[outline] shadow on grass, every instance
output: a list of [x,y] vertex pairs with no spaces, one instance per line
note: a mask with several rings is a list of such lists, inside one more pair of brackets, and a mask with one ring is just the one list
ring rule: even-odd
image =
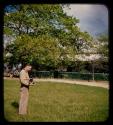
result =
[[19,104],[18,103],[14,101],[14,102],[11,103],[12,106],[17,109],[18,107],[19,109]]

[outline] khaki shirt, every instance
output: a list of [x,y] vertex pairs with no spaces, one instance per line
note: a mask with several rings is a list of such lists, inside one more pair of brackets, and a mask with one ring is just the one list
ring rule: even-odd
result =
[[23,68],[20,73],[20,82],[25,85],[29,86],[29,78],[30,80],[28,73],[29,72],[26,72]]

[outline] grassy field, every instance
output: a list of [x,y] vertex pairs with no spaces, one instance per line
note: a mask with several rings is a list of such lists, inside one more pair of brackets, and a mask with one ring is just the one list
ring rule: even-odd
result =
[[109,112],[109,90],[107,89],[96,87],[87,86],[61,83],[57,83],[41,82],[37,83],[35,86],[31,86],[29,91],[30,95],[29,100],[29,112],[27,115],[23,116],[18,115],[18,111],[19,91],[20,83],[16,80],[4,80],[4,116],[6,120],[10,121],[35,122],[45,122],[49,121],[50,122],[54,121],[59,122],[72,122],[70,121],[79,122],[88,122],[103,121],[107,120]]

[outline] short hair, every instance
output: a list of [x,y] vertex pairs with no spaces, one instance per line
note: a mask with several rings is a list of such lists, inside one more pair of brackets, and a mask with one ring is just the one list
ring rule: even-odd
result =
[[27,66],[31,66],[31,64],[26,64],[25,67]]
[[27,66],[31,66],[32,68],[32,65],[27,63],[25,64],[23,64],[23,68],[25,68]]

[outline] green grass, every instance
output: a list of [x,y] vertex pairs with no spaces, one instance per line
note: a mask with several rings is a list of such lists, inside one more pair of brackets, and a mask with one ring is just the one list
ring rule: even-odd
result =
[[31,86],[29,91],[30,95],[29,100],[29,112],[27,115],[23,116],[18,115],[18,111],[19,93],[19,88],[20,86],[19,81],[13,80],[4,80],[4,116],[6,120],[11,121],[20,121],[25,122],[23,121],[29,122],[27,121],[36,122],[48,122],[46,121],[52,122],[50,121],[63,122],[71,121],[78,122],[88,122],[103,121],[107,120],[109,112],[109,90],[104,88],[95,87],[79,85],[70,84],[62,83],[38,82],[35,86]]

